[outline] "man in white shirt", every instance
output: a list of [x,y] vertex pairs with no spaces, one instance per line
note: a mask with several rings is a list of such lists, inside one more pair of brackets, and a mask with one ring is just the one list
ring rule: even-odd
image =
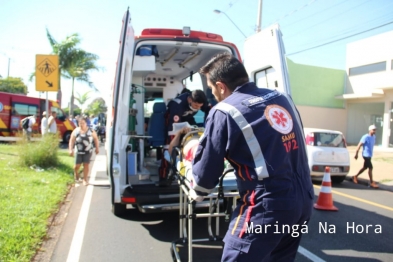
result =
[[48,123],[48,119],[46,115],[46,111],[45,110],[42,114],[41,125],[41,134],[44,135],[47,133]]
[[[31,140],[32,130],[33,125],[36,123],[36,115],[33,115],[26,118],[30,121],[28,123],[28,127],[27,129],[23,129],[23,136],[29,141]],[[24,119],[22,119],[21,122],[22,123]]]
[[56,118],[57,114],[54,110],[53,112],[52,110],[51,115],[48,119],[48,133],[55,134],[57,133],[57,129]]

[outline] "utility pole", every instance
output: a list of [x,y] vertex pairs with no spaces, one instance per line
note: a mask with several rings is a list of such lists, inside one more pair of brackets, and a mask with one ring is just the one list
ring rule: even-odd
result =
[[261,27],[262,15],[262,4],[263,0],[259,0],[258,11],[257,19],[256,32],[257,33],[261,31]]
[[8,71],[7,78],[9,78],[10,66],[10,58],[8,58]]

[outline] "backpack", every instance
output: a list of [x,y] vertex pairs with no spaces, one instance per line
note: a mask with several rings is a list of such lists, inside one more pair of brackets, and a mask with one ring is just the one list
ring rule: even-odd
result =
[[26,130],[26,128],[27,130],[29,126],[29,122],[30,118],[28,117],[22,120],[22,128]]

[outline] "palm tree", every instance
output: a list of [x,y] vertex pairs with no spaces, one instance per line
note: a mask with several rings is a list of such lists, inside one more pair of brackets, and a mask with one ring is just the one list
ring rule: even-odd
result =
[[75,80],[81,81],[87,83],[93,90],[98,91],[90,80],[89,72],[92,70],[99,70],[99,68],[96,64],[97,59],[98,61],[98,56],[80,49],[72,49],[70,55],[70,59],[66,69],[65,68],[66,74],[64,75],[68,78],[72,79],[72,85],[69,114],[71,115],[73,114],[74,96],[74,84]]
[[90,98],[89,93],[92,91],[89,91],[83,94],[82,95],[77,92],[77,97],[74,98],[78,101],[78,102],[81,108],[82,113],[83,111],[83,106],[87,101]]
[[[52,48],[52,53],[59,55],[59,76],[64,75],[67,71],[71,64],[73,59],[73,55],[72,54],[76,47],[81,41],[78,34],[76,33],[66,37],[67,38],[59,43],[55,40],[46,28],[47,36],[48,40]],[[59,89],[57,95],[57,99],[61,107],[62,97],[60,76],[59,78],[59,83],[58,85]]]

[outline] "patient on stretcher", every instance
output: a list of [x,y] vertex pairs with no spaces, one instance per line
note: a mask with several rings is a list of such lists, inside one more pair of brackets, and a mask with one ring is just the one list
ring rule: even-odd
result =
[[[185,177],[191,186],[190,191],[190,196],[198,202],[203,200],[203,196],[197,194],[192,188],[193,180],[192,167],[192,163],[199,144],[199,140],[203,133],[203,129],[194,129],[186,126],[179,130],[175,135],[168,148],[164,153],[164,158],[176,169],[177,173]],[[232,181],[230,188],[236,189],[236,179],[233,173],[225,177]],[[227,160],[223,159],[225,165],[225,169],[233,169]],[[180,149],[181,155],[175,154],[174,153],[175,146]]]
[[[195,153],[198,147],[199,141],[200,136],[203,134],[203,130],[199,129],[193,129],[186,126],[179,130],[175,135],[170,144],[168,148],[164,153],[164,158],[170,163],[175,164],[177,169],[181,175],[185,175],[184,168],[187,166],[191,167],[193,158],[194,160]],[[174,156],[173,149],[178,146],[182,154]],[[174,162],[172,158],[175,156],[176,158]]]

